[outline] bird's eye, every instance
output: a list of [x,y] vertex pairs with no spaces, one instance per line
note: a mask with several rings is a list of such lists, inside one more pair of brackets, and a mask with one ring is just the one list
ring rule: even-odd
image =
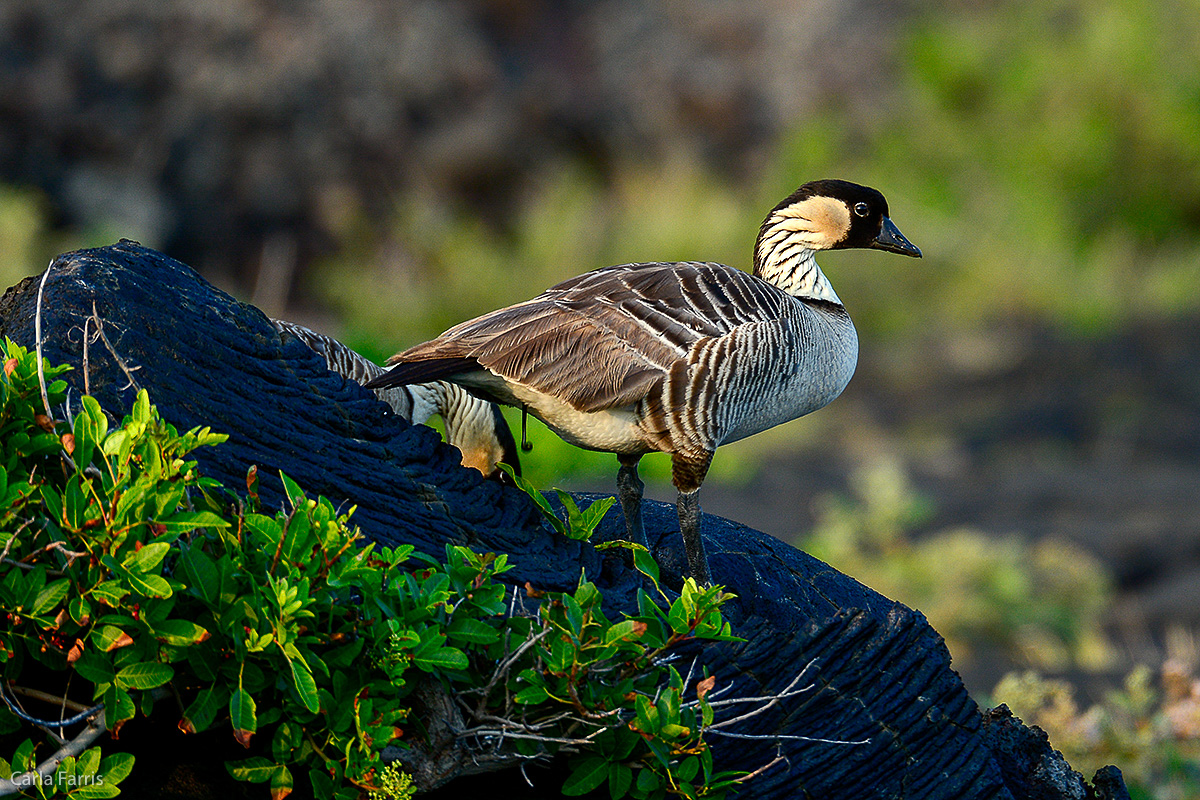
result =
[[860,217],[867,217],[870,210],[868,204],[864,202],[859,202],[854,207],[854,213]]

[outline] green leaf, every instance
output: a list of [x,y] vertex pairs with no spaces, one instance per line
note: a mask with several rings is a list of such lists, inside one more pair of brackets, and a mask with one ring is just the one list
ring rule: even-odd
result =
[[281,471],[280,476],[285,489],[289,502],[293,509],[300,507],[305,501],[305,496],[303,491],[297,483],[287,475]]
[[238,762],[226,762],[226,767],[231,776],[238,780],[253,783],[262,783],[271,779],[279,767],[268,759],[259,756],[255,756]]
[[536,489],[530,482],[521,476],[516,474],[509,465],[501,463],[496,466],[508,474],[512,479],[517,487],[533,500],[540,510],[543,516],[552,526],[555,531],[563,535],[567,535],[567,528],[563,521],[558,517],[553,508],[543,494]]
[[103,758],[100,764],[98,772],[105,777],[107,783],[118,784],[130,775],[135,763],[135,758],[132,754],[118,752]]
[[631,640],[640,638],[645,629],[644,623],[639,623],[633,620],[627,619],[612,625],[605,633],[604,640],[605,644],[611,644],[618,641]]
[[207,729],[213,722],[220,707],[221,692],[216,688],[200,690],[195,699],[187,708],[179,725],[180,729],[187,733],[198,733]]
[[308,666],[294,645],[289,644],[284,647],[284,653],[290,667],[292,682],[306,709],[315,714],[319,709],[319,701],[316,685]]
[[549,696],[544,687],[540,686],[529,686],[516,693],[514,699],[517,704],[530,705],[535,705],[548,699]]
[[676,771],[676,777],[681,780],[689,782],[693,782],[700,769],[700,760],[694,756],[687,757]]
[[284,764],[291,761],[295,752],[301,745],[303,738],[303,730],[299,725],[293,722],[283,722],[277,728],[272,740],[272,756],[277,763]]
[[244,522],[247,528],[256,535],[257,539],[264,545],[274,546],[278,543],[283,534],[282,524],[274,518],[261,514],[254,513],[245,515]]
[[636,783],[637,790],[647,796],[658,789],[661,785],[661,780],[652,770],[644,768],[640,770]]
[[582,512],[579,523],[581,528],[587,531],[590,536],[608,511],[617,501],[615,497],[604,497],[593,502],[587,509]]
[[608,762],[598,757],[588,757],[581,760],[578,765],[574,767],[570,775],[565,782],[561,790],[563,795],[574,796],[583,795],[599,787],[608,777]]
[[118,724],[133,717],[136,710],[135,705],[131,697],[124,688],[113,684],[104,693],[105,712],[107,724],[111,731]]
[[632,770],[628,765],[619,763],[608,763],[608,781],[611,800],[620,800],[628,791],[632,783]]
[[155,521],[173,531],[185,531],[200,528],[228,528],[233,524],[214,512],[208,511],[180,511],[169,516],[156,519]]
[[172,590],[168,582],[163,578],[157,575],[139,575],[135,573],[129,573],[126,577],[131,586],[143,596],[153,598],[166,598],[172,596]]
[[221,591],[221,576],[211,558],[194,545],[181,546],[182,551],[178,561],[189,589],[207,604],[214,606],[219,603]]
[[675,634],[686,634],[690,629],[690,614],[688,613],[687,604],[682,596],[673,602],[668,614],[668,623]]
[[480,620],[460,615],[461,614],[456,614],[447,628],[447,634],[450,639],[476,644],[489,644],[499,640],[501,632]]
[[634,564],[636,569],[651,578],[657,588],[660,580],[659,568],[651,553],[643,547],[636,545],[633,549]]
[[158,567],[172,545],[161,542],[155,543],[147,544],[125,558],[122,563],[128,570],[144,573],[149,573]]
[[249,734],[257,733],[257,711],[256,704],[252,696],[244,690],[245,689],[240,688],[233,692],[229,704],[229,709],[231,725],[239,741],[244,741],[238,733]]
[[66,596],[70,588],[70,581],[66,577],[51,583],[43,588],[38,592],[30,610],[32,615],[42,615],[56,607]]
[[123,598],[128,595],[128,591],[116,580],[109,580],[98,584],[93,588],[91,593],[93,597],[107,605],[114,608],[118,607]]
[[170,619],[155,623],[153,627],[154,635],[168,644],[178,646],[188,646],[196,643],[207,637],[209,633],[205,628],[190,621],[178,619]]
[[581,635],[583,624],[583,612],[579,603],[574,597],[569,594],[563,594],[562,600],[569,629],[577,638]]
[[564,636],[553,638],[550,645],[549,651],[546,655],[546,665],[554,672],[566,672],[575,659],[577,652],[575,645]]
[[117,627],[110,625],[105,625],[97,629],[93,629],[90,635],[90,640],[100,651],[107,652],[132,644],[133,640],[126,632]]
[[444,646],[422,653],[418,652],[414,653],[414,664],[425,672],[464,670],[468,667],[469,661],[465,653],[461,650],[453,647]]
[[145,389],[139,389],[135,402],[130,414],[130,418],[135,422],[145,424],[149,422],[151,418],[151,408],[148,395]]
[[174,677],[174,670],[171,665],[155,662],[138,662],[129,665],[118,671],[115,680],[119,687],[127,689],[148,690],[164,685]]
[[157,575],[144,575],[133,571],[117,561],[110,555],[104,555],[101,560],[104,565],[125,580],[133,590],[146,597],[154,597],[165,598],[171,596],[172,590],[166,580]]
[[290,770],[280,764],[270,779],[270,786],[271,800],[282,800],[292,792],[293,786],[293,778]]
[[75,596],[68,602],[68,612],[72,620],[78,624],[82,625],[92,615],[92,605],[85,597]]
[[115,678],[115,671],[111,662],[111,656],[103,655],[91,649],[86,649],[80,658],[72,665],[74,669],[80,676],[94,684],[111,683]]

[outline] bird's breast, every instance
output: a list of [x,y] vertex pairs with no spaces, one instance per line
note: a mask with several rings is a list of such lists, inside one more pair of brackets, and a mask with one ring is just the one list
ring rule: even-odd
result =
[[739,440],[816,411],[838,397],[848,384],[856,368],[858,345],[856,333],[848,317],[843,313],[832,315],[818,312],[799,315],[781,327],[778,337],[765,336],[753,361],[739,365],[740,369],[724,382],[732,388],[718,397],[710,414],[714,419],[713,434],[717,445]]

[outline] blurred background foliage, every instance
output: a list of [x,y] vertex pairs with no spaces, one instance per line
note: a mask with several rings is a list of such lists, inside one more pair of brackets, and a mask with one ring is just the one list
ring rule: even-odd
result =
[[[378,360],[476,314],[527,298],[554,282],[594,267],[641,260],[714,260],[746,268],[763,212],[806,179],[838,176],[881,188],[898,225],[926,254],[920,263],[857,252],[828,253],[822,262],[860,327],[863,363],[845,398],[814,416],[721,450],[706,488],[706,508],[747,520],[783,471],[812,486],[778,526],[763,527],[930,616],[981,698],[1011,666],[1073,676],[1092,703],[1036,676],[1006,678],[993,696],[1042,719],[1073,747],[1150,748],[1173,762],[1136,768],[1142,796],[1168,798],[1197,785],[1196,726],[1163,722],[1188,704],[1195,659],[1167,658],[1167,632],[1199,621],[1200,530],[1186,513],[1200,475],[1200,336],[1200,3],[1195,0],[957,0],[948,3],[712,2],[665,10],[645,3],[427,2],[312,4],[292,15],[253,0],[198,6],[133,2],[108,11],[45,0],[2,9],[0,107],[0,284],[38,271],[55,252],[128,236],[165,249],[266,311],[317,326]],[[1020,525],[944,522],[938,480],[967,482],[996,509],[1012,503],[981,462],[1019,477],[1075,468],[1097,493],[1180,482],[1178,505],[1138,505],[1103,537],[1056,534],[1051,512]],[[531,420],[525,470],[536,486],[611,491],[612,458],[568,447]],[[1012,412],[1031,378],[1089,408],[995,423],[997,444],[987,444],[990,420]],[[1170,356],[1144,386],[1073,383],[1123,360],[1141,364],[1145,339]],[[1170,625],[1124,601],[1156,579],[1174,591]],[[669,499],[667,459],[646,458],[651,495]],[[1131,541],[1162,549],[1153,568],[1130,556]],[[1175,684],[1131,668],[1171,662]],[[1150,519],[1167,530],[1162,540],[1138,539]],[[147,51],[146,29],[164,33],[162,51]],[[1057,384],[1035,367],[1067,363]],[[947,374],[977,394],[945,392]],[[922,460],[934,463],[918,486],[910,474]],[[908,407],[937,411],[901,425]],[[1094,436],[1076,422],[1103,419]]]

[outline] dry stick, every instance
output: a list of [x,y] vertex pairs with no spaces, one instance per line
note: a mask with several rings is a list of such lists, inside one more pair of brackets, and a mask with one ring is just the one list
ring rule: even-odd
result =
[[777,764],[788,760],[782,754],[778,754],[774,759],[756,770],[733,780],[736,784],[748,781],[756,777]]
[[39,383],[46,416],[51,417],[48,394],[45,379],[43,363],[42,318],[42,311],[44,292],[44,288],[54,262],[52,261],[44,273],[39,285],[36,304],[35,319],[35,345]]

